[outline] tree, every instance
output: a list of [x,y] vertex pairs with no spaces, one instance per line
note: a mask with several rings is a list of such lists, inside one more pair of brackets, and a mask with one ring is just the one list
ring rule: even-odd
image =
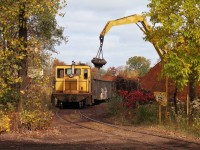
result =
[[[7,0],[3,1],[0,1],[0,10],[1,8],[0,17],[0,64],[1,62],[0,71],[0,100],[8,101],[8,99],[15,99],[19,100],[18,104],[22,104],[22,99],[26,99],[24,92],[25,92],[27,85],[27,80],[28,68],[32,62],[36,67],[43,67],[45,59],[48,54],[47,50],[54,51],[54,45],[59,44],[62,40],[66,40],[63,34],[63,28],[58,26],[55,18],[58,13],[58,10],[65,6],[66,2],[65,0],[53,0],[49,1],[43,0]],[[6,99],[7,96],[10,95],[10,97]]]
[[148,6],[151,10],[145,15],[150,16],[151,21],[153,25],[151,32],[145,37],[150,40],[155,37],[160,37],[157,40],[161,49],[166,48],[168,53],[164,55],[164,71],[167,76],[175,80],[177,88],[182,89],[189,83],[190,95],[191,102],[195,97],[195,86],[200,80],[200,34],[199,36],[200,28],[200,13],[199,9],[200,5],[200,1],[198,0],[187,1],[187,0],[151,0]]
[[143,76],[149,71],[150,67],[150,60],[147,59],[143,57],[139,56],[133,56],[135,57],[130,57],[126,63],[128,66],[127,70],[128,68],[128,70],[137,71],[139,76]]
[[66,63],[58,59],[55,59],[53,62],[53,68],[55,68],[57,66],[62,65],[66,65]]
[[117,68],[115,67],[109,67],[106,71],[105,76],[116,76],[118,72]]

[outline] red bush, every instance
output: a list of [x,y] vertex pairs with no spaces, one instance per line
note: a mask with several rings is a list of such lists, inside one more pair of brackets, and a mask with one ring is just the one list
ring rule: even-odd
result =
[[138,103],[142,104],[146,102],[146,99],[144,95],[141,91],[133,91],[129,93],[125,98],[126,99],[125,106],[128,108],[135,108],[136,106],[136,102],[140,102]]
[[155,100],[153,93],[146,91],[140,91],[136,90],[138,91],[135,90],[128,93],[128,91],[124,91],[120,90],[119,92],[118,90],[119,95],[123,96],[125,99],[124,105],[128,108],[134,108],[136,107],[136,103],[143,104],[151,103],[154,99]]
[[144,95],[147,100],[147,101],[151,102],[155,100],[155,97],[153,93],[149,91],[143,91],[145,90],[142,91]]
[[118,94],[121,96],[125,97],[128,93],[128,91],[122,90],[118,90]]

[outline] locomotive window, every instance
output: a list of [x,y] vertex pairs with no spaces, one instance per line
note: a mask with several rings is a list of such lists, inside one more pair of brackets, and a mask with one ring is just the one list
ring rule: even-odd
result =
[[65,68],[65,73],[66,75],[70,75],[72,71],[71,72],[71,68],[67,68],[66,70]]
[[81,73],[81,69],[75,69],[75,75],[80,75]]
[[57,78],[63,78],[64,76],[64,69],[63,68],[59,68],[58,70],[57,68]]
[[[70,75],[72,72],[71,73],[72,69],[71,68],[67,68],[66,70],[65,68],[65,73],[66,75]],[[80,75],[81,74],[81,70],[79,69],[75,69],[74,71],[74,75]]]
[[86,69],[84,69],[84,79],[88,79],[88,70]]

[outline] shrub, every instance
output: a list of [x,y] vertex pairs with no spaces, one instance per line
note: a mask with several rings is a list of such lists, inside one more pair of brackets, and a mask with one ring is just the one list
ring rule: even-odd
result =
[[136,90],[140,89],[140,84],[139,86],[138,80],[134,79],[126,78],[121,76],[117,76],[115,80],[116,88],[118,90],[123,90],[127,91]]
[[123,90],[119,90],[118,93],[120,96],[125,97],[128,93],[128,91]]
[[187,127],[187,120],[186,107],[186,103],[184,102],[178,101],[177,104],[177,115],[176,113],[174,105],[174,103],[168,103],[170,114],[170,120],[177,126],[182,129],[186,129]]
[[125,102],[124,105],[128,108],[134,108],[136,107],[136,103],[143,105],[141,104],[147,104],[152,103],[155,99],[153,93],[147,91],[141,90],[142,91],[136,90],[130,92],[126,91],[119,90],[121,91],[118,91],[119,95],[123,96],[125,98]]
[[193,131],[195,134],[196,135],[199,137],[200,137],[200,117],[196,117],[196,119],[195,117],[192,125],[193,129]]
[[143,93],[139,91],[134,91],[130,92],[130,93],[126,95],[125,100],[126,98],[125,106],[128,108],[135,108],[136,106],[137,101],[139,104],[144,104],[146,101],[146,99]]
[[132,122],[135,124],[157,124],[158,122],[158,104],[154,103],[152,104],[142,105],[138,105],[136,109],[135,110],[135,116],[133,118]]
[[19,112],[19,118],[20,128],[22,129],[35,130],[39,130],[48,128],[50,126],[53,115],[53,114],[49,108],[50,97],[50,93],[47,93],[48,89],[45,87],[44,87],[37,85],[32,85],[29,89],[27,96],[27,100],[25,101],[23,105],[23,109]]
[[190,118],[188,118],[192,116],[187,116],[187,112],[186,107],[187,109],[186,102],[180,101],[177,102],[177,113],[176,115],[174,105],[173,103],[169,103],[170,119],[169,121],[164,124],[164,126],[165,126],[171,130],[175,130],[180,132],[184,134],[194,135],[195,136],[200,137],[200,111],[199,107],[200,105],[200,101],[199,99],[195,99],[191,104],[190,107],[191,105],[190,115],[192,115],[193,120],[190,120]]
[[124,98],[121,96],[117,94],[114,94],[112,98],[113,99],[109,99],[111,100],[107,103],[107,111],[109,115],[112,115],[110,116],[116,115],[122,112],[123,110],[124,112]]
[[0,121],[1,119],[0,124],[0,133],[5,132],[9,132],[10,130],[10,125],[11,127],[10,123],[10,119],[9,116],[4,113],[4,112],[0,110]]
[[123,117],[123,119],[122,121],[128,123],[126,122],[137,124],[143,124],[141,123],[150,124],[154,124],[158,122],[158,115],[157,108],[158,108],[156,103],[153,103],[154,97],[152,93],[145,91],[133,91],[129,92],[127,91],[119,90],[117,94],[111,99],[107,106],[108,110],[108,113],[112,115],[113,116],[117,115],[119,120],[120,118],[118,117]]
[[52,119],[52,115],[53,115],[50,111],[46,111],[36,110],[32,111],[28,110],[23,110],[25,111],[20,112],[20,120],[21,128],[23,129],[34,130],[38,130],[45,129],[49,127]]
[[200,98],[195,98],[193,102],[191,103],[191,107],[192,111],[191,109],[193,117],[193,121],[192,125],[194,134],[198,136],[199,138],[200,136]]

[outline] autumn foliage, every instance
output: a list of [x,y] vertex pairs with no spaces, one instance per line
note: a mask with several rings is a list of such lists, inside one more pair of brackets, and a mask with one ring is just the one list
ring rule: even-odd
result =
[[119,95],[124,98],[124,103],[123,105],[127,108],[135,108],[137,103],[140,104],[148,104],[152,102],[155,99],[153,93],[149,91],[143,90],[141,89],[139,81],[137,78],[133,79],[131,78],[127,78],[122,76],[118,76],[115,78],[116,90],[117,90]]
[[126,78],[121,76],[117,76],[115,79],[116,87],[117,90],[123,90],[127,91],[136,90],[140,89],[140,87],[139,83],[137,79]]
[[152,103],[154,100],[155,99],[153,93],[147,91],[141,90],[134,90],[130,92],[121,90],[117,92],[119,93],[118,94],[123,97],[124,97],[125,101],[124,102],[124,106],[127,108],[135,108],[137,104],[142,104],[140,105]]

